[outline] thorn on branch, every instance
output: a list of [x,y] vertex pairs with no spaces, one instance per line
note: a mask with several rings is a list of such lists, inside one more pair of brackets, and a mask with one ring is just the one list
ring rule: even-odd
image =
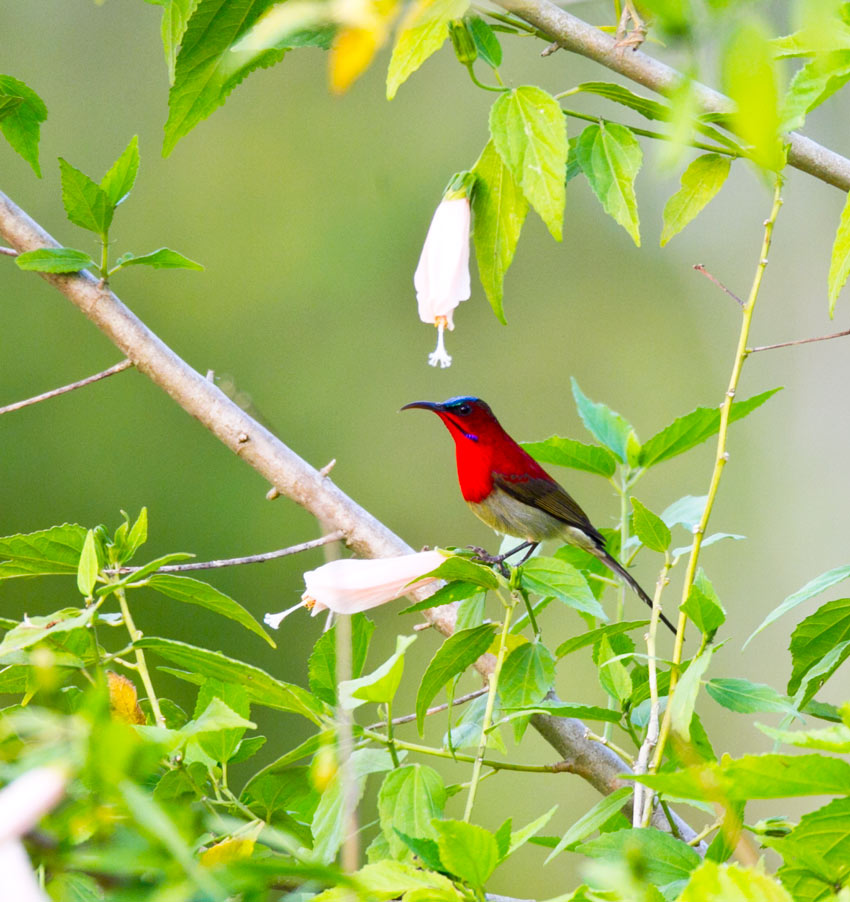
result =
[[320,476],[324,478],[328,476],[336,464],[336,458],[330,460],[327,464],[318,471]]
[[553,54],[560,49],[560,44],[556,41],[554,41],[545,48],[541,53],[541,57],[547,57]]
[[237,437],[237,444],[245,444],[250,440],[248,434],[244,432],[240,432]]
[[276,487],[272,487],[266,494],[266,500],[272,501],[280,497],[281,493]]
[[695,264],[692,268],[705,276],[723,291],[737,302],[741,308],[745,307],[744,301],[735,294],[708,271],[703,264]]
[[12,248],[6,247],[0,247],[0,255],[4,255],[12,257],[15,257],[19,255],[18,251]]

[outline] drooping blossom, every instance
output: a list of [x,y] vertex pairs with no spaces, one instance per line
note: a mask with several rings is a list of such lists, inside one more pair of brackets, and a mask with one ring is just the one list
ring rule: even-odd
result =
[[264,622],[275,630],[288,614],[302,607],[312,611],[313,616],[327,608],[337,614],[352,614],[370,609],[405,595],[414,587],[418,589],[437,582],[437,577],[424,577],[443,563],[445,556],[438,551],[426,551],[397,557],[373,559],[348,559],[333,561],[304,574],[306,589],[299,603],[280,613],[265,615]]
[[432,219],[414,277],[420,320],[437,326],[438,336],[436,350],[429,355],[429,364],[443,368],[450,366],[452,358],[445,352],[444,329],[454,330],[453,313],[459,303],[469,298],[471,289],[469,268],[470,210],[470,196],[474,181],[473,173],[463,172],[454,177]]

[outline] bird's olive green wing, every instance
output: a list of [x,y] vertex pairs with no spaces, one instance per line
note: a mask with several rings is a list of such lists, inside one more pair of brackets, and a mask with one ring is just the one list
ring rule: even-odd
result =
[[493,481],[496,486],[519,501],[542,511],[561,521],[567,526],[579,529],[596,542],[600,547],[604,547],[604,539],[578,504],[559,484],[539,478],[526,476],[514,479],[501,474],[493,474]]

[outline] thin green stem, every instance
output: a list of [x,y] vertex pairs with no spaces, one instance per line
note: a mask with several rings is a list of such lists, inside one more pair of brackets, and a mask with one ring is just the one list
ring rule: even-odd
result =
[[467,70],[472,81],[476,86],[484,90],[492,92],[504,93],[510,89],[503,86],[489,86],[479,81],[474,72],[473,65],[474,64],[470,63],[466,65]]
[[505,604],[503,621],[496,658],[496,664],[488,679],[489,689],[485,711],[481,729],[481,736],[478,750],[473,766],[473,770],[463,818],[464,822],[469,822],[473,807],[488,738],[487,733],[491,724],[500,673],[505,659],[511,619],[516,600],[512,594]]
[[[742,319],[733,367],[721,410],[714,466],[705,507],[699,523],[694,532],[694,538],[684,580],[681,599],[682,605],[687,599],[696,574],[702,542],[716,498],[721,478],[728,458],[727,443],[731,411],[744,363],[748,354],[747,344],[756,303],[762,284],[775,223],[782,205],[782,178],[777,174],[770,216],[764,221],[764,235],[758,262],[748,298],[742,309]],[[680,611],[670,677],[669,696],[674,691],[679,675],[687,616]],[[661,726],[659,738],[650,770],[655,773],[661,763],[667,738],[669,734],[672,708],[668,704]]]
[[102,245],[100,271],[101,278],[105,281],[109,277],[108,264],[108,255],[109,241],[108,234],[101,235]]
[[[162,727],[166,726],[165,719],[160,709],[158,700],[151,680],[143,650],[138,648],[134,648],[136,667],[141,679],[149,701],[156,725]],[[123,587],[117,589],[115,593],[117,597],[125,626],[133,643],[141,639],[142,633],[136,627],[131,614]]]
[[536,640],[540,640],[541,634],[536,618],[533,607],[528,598],[528,594],[520,588],[512,592],[515,599],[517,594],[518,594],[525,606],[528,619],[531,625]]
[[400,767],[400,763],[397,752],[394,739],[394,727],[392,715],[392,699],[386,703],[387,721],[386,719],[387,733],[387,741],[388,747],[394,768]]
[[495,20],[521,31],[525,31],[528,35],[534,35],[539,34],[539,30],[522,21],[505,14],[499,13],[487,8],[475,6],[475,10],[483,15],[486,15]]

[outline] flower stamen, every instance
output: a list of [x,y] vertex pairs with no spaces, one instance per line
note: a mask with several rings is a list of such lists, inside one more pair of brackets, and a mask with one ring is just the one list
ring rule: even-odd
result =
[[453,358],[446,351],[444,340],[444,332],[448,322],[446,316],[436,316],[435,323],[438,333],[437,343],[435,351],[429,354],[428,361],[430,365],[435,367],[446,368],[450,366]]

